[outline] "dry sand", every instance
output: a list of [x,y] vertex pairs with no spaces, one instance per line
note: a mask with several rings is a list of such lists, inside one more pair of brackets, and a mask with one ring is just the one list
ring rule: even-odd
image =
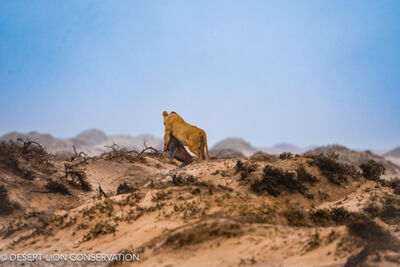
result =
[[[246,175],[237,167],[237,159],[212,159],[193,163],[183,168],[178,168],[179,162],[170,159],[164,154],[149,154],[141,157],[133,153],[130,157],[109,157],[105,155],[88,159],[84,162],[53,162],[55,172],[50,175],[37,173],[34,180],[28,180],[0,168],[0,183],[7,185],[10,199],[19,203],[21,207],[9,215],[0,217],[0,254],[17,253],[116,253],[126,251],[140,254],[140,263],[117,263],[122,266],[291,266],[342,266],[353,256],[357,254],[366,246],[365,240],[350,233],[347,226],[340,224],[320,225],[302,219],[299,225],[290,219],[287,211],[298,210],[306,212],[324,208],[343,207],[350,211],[359,212],[369,203],[379,203],[387,194],[398,198],[390,187],[384,187],[374,181],[368,181],[361,177],[351,178],[339,185],[331,183],[316,166],[310,164],[311,159],[303,157],[282,159],[272,156],[249,157],[241,160],[245,166],[252,166],[255,170]],[[293,173],[302,165],[306,171],[317,178],[315,184],[305,184],[307,194],[279,186],[280,195],[275,197],[266,193],[256,194],[250,190],[251,183],[262,177],[263,168],[268,165]],[[48,192],[43,188],[48,177],[61,183],[66,183],[64,164],[73,164],[75,170],[82,170],[95,190],[99,183],[109,197],[100,199],[96,190],[86,192],[69,186],[72,196]],[[368,257],[366,261],[372,266],[398,266],[400,262],[400,253],[386,250]],[[389,224],[375,218],[386,229],[399,239],[399,225]],[[117,187],[125,181],[135,190],[130,193],[116,195]],[[379,254],[378,262],[374,257]]]

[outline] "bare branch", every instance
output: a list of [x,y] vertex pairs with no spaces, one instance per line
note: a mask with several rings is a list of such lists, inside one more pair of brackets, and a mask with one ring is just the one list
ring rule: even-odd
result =
[[143,153],[149,150],[150,150],[154,153],[158,153],[161,152],[151,146],[147,146],[146,141],[146,139],[143,144],[145,148],[139,153],[139,156],[142,157]]

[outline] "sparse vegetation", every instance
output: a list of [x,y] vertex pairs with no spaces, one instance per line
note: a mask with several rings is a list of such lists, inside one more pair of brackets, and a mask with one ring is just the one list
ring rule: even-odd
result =
[[65,176],[66,178],[70,177],[72,178],[66,181],[71,185],[84,191],[89,191],[93,190],[87,179],[86,175],[84,171],[79,169],[74,169],[75,165],[65,164],[64,163],[65,169]]
[[115,233],[116,229],[115,230],[115,226],[110,225],[108,222],[100,221],[102,222],[98,222],[87,234],[85,234],[82,241],[84,242],[87,241],[92,240],[98,237],[98,236],[105,235],[111,233]]
[[293,158],[293,154],[290,152],[284,152],[280,154],[279,157],[281,159],[289,159]]
[[47,189],[51,192],[55,193],[59,193],[65,195],[71,195],[70,190],[64,184],[51,180],[50,180],[46,183],[45,188]]
[[51,157],[41,145],[35,142],[31,141],[25,141],[21,139],[18,139],[17,142],[9,141],[10,142],[0,141],[0,165],[7,169],[11,171],[15,174],[27,179],[33,179],[34,174],[34,170],[39,171],[46,174],[52,174],[54,171],[54,166],[49,161]]
[[300,182],[304,183],[308,183],[312,185],[316,183],[318,181],[317,177],[316,177],[308,172],[303,165],[300,165],[296,170],[297,178]]
[[123,183],[118,186],[117,191],[117,195],[122,194],[130,193],[136,191],[137,189],[127,184],[125,180]]
[[314,177],[310,175],[306,172],[304,168],[297,171],[300,175],[300,179],[296,178],[296,173],[292,172],[284,171],[281,169],[266,165],[264,168],[262,178],[254,181],[251,185],[250,188],[253,192],[258,193],[267,192],[267,193],[276,197],[281,194],[281,190],[286,190],[290,192],[298,192],[302,194],[307,194],[307,189],[303,183],[309,182],[314,183]]
[[400,178],[393,178],[389,180],[385,180],[381,179],[379,180],[382,186],[392,187],[394,193],[400,195]]
[[[148,254],[176,251],[183,254],[190,245],[194,250],[218,246],[228,238],[243,237],[228,241],[229,245],[250,242],[265,248],[276,249],[288,254],[310,257],[318,247],[342,262],[357,250],[362,250],[359,254],[349,259],[349,264],[361,264],[381,247],[371,243],[386,242],[382,249],[394,250],[398,242],[386,229],[397,232],[400,228],[400,199],[387,188],[382,188],[379,184],[398,190],[400,183],[398,178],[389,181],[378,179],[377,183],[354,179],[358,174],[353,167],[341,163],[335,155],[298,156],[295,160],[290,153],[280,155],[281,160],[274,156],[263,158],[250,157],[239,160],[210,160],[193,163],[193,168],[179,170],[168,161],[165,154],[144,154],[143,159],[138,153],[126,151],[114,146],[110,154],[85,160],[86,155],[75,152],[76,158],[65,165],[66,180],[50,180],[26,163],[24,159],[20,162],[38,177],[32,181],[18,180],[6,172],[0,183],[8,183],[10,177],[17,181],[11,186],[30,185],[37,193],[49,193],[35,190],[43,187],[44,181],[48,181],[45,186],[49,191],[67,195],[74,191],[74,197],[58,197],[52,194],[34,194],[45,200],[49,199],[65,204],[65,208],[76,207],[72,201],[82,200],[82,206],[66,211],[57,210],[57,215],[52,214],[49,221],[45,216],[57,209],[55,205],[43,214],[21,219],[3,218],[12,221],[8,227],[0,227],[0,234],[11,251],[14,244],[22,243],[14,249],[46,243],[53,245],[68,239],[66,245],[91,240],[108,241],[117,230],[122,232],[114,237],[122,239],[121,244],[127,242],[124,232],[129,230],[151,232],[150,238],[136,235],[138,247],[129,251],[143,252],[145,247]],[[96,199],[97,192],[81,193],[72,188],[70,184],[80,189],[89,185],[87,176],[96,176],[93,181],[99,180],[107,191],[107,197]],[[0,186],[0,212],[13,203],[8,198],[7,188]],[[369,195],[376,197],[360,212],[352,212],[343,207],[320,209],[314,207],[347,206],[358,210]],[[264,257],[253,254],[242,262],[267,264]],[[113,189],[119,196],[113,196],[109,187],[111,181],[104,181],[105,176],[115,179],[111,184],[120,186]],[[110,175],[102,169],[115,167],[115,175]],[[123,180],[135,173],[135,180],[130,184]],[[339,243],[348,249],[337,254]],[[134,165],[123,154],[131,155],[135,160]],[[114,240],[111,245],[117,250],[121,248],[116,245],[120,240]],[[55,169],[62,172],[62,163],[57,162]],[[13,192],[9,189],[11,198],[19,197]],[[99,184],[100,194],[105,195]],[[332,244],[333,240],[337,240],[338,245]],[[86,243],[85,248],[94,247]],[[108,162],[106,158],[117,162]],[[349,179],[352,183],[344,184]],[[40,239],[33,237],[40,234]]]
[[287,221],[288,225],[295,226],[309,226],[307,215],[307,214],[305,211],[298,208],[291,208],[286,211],[283,214]]
[[393,196],[387,195],[382,199],[381,204],[382,205],[377,205],[374,203],[369,203],[365,208],[364,206],[364,211],[371,217],[378,217],[386,223],[389,224],[395,224],[399,225],[400,223],[400,198],[397,198]]
[[256,165],[249,162],[244,163],[240,160],[237,160],[235,168],[237,173],[240,173],[240,180],[245,181],[248,176],[250,173],[254,172],[257,168],[257,166]]
[[345,164],[338,161],[338,154],[334,153],[330,154],[306,155],[306,157],[313,159],[310,164],[318,167],[323,175],[332,183],[339,185],[344,182],[347,182],[349,177],[356,177],[357,173],[354,167],[350,165]]
[[353,256],[348,259],[345,265],[346,267],[355,266],[363,266],[363,264],[370,254],[375,254],[379,251],[391,250],[392,251],[399,251],[400,247],[400,242],[391,233],[375,222],[369,219],[359,220],[349,223],[347,226],[350,233],[360,238],[364,241],[364,248],[357,254]]
[[8,192],[5,186],[4,185],[0,185],[0,215],[7,215],[12,213],[14,209],[18,207],[18,205],[10,200],[8,194]]
[[369,180],[379,181],[381,175],[385,172],[385,169],[383,165],[379,163],[374,160],[369,160],[369,161],[360,165],[361,170],[362,168],[362,173],[365,178]]
[[202,223],[174,233],[170,234],[164,242],[163,245],[164,247],[168,247],[176,249],[182,247],[196,244],[213,239],[220,237],[224,237],[229,238],[239,236],[243,234],[240,226],[238,223],[230,222],[215,222],[211,223]]
[[126,160],[131,163],[134,163],[138,158],[138,152],[134,150],[130,150],[130,151],[125,148],[120,148],[119,145],[118,145],[114,143],[114,144],[110,146],[106,146],[106,147],[111,149],[112,150],[108,152],[104,152],[101,156],[102,157],[106,160],[114,160],[118,161],[122,160]]

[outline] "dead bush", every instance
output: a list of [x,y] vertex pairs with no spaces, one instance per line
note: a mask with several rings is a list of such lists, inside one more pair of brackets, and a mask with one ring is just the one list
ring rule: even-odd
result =
[[4,185],[0,185],[0,215],[6,215],[11,214],[16,207],[18,207],[14,203],[10,201],[6,187]]
[[114,144],[110,146],[106,146],[106,147],[111,149],[112,150],[108,152],[104,152],[101,156],[102,157],[106,160],[116,160],[120,161],[121,160],[126,160],[132,163],[134,163],[138,158],[139,153],[138,152],[134,150],[130,150],[130,151],[125,148],[120,148],[118,144]]
[[70,190],[64,184],[51,180],[50,180],[46,183],[45,188],[47,189],[51,192],[55,193],[59,193],[65,195],[71,195]]
[[[80,189],[84,191],[90,191],[93,189],[87,180],[86,173],[82,170],[77,169],[73,168],[75,167],[74,165],[64,164],[65,170],[65,176],[68,180],[67,181],[70,185]],[[68,179],[69,176],[72,179]]]
[[23,150],[22,146],[12,141],[8,142],[0,141],[0,166],[8,170],[17,175],[26,179],[30,179],[30,180],[34,178],[34,173],[31,169],[30,170],[31,166],[27,160],[22,156]]
[[385,172],[385,169],[383,165],[379,163],[374,160],[369,160],[369,161],[360,165],[361,170],[362,168],[362,173],[365,178],[369,180],[379,181],[381,175]]
[[136,191],[137,189],[127,184],[125,180],[123,183],[118,186],[117,191],[117,195],[122,194],[130,193]]

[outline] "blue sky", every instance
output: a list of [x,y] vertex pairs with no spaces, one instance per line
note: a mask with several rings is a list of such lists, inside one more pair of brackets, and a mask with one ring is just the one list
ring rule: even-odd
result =
[[52,134],[58,137],[70,137],[87,128],[99,128],[110,134],[125,134],[134,135],[147,133],[163,137],[162,110],[177,111],[186,121],[205,129],[211,146],[225,137],[241,137],[258,146],[271,146],[277,143],[286,142],[301,146],[339,143],[357,149],[390,149],[400,144],[400,1],[117,1],[48,1],[40,0],[12,1],[2,0],[0,4],[0,135],[13,130],[27,132],[33,130]]

